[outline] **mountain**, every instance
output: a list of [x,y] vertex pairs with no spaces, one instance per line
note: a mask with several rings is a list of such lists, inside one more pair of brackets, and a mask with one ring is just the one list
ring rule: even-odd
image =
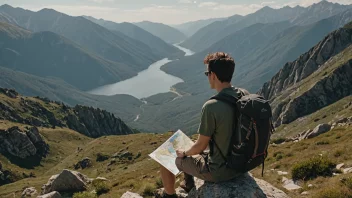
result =
[[0,87],[4,87],[14,89],[23,95],[30,96],[37,96],[55,101],[60,101],[67,105],[74,106],[78,104],[108,110],[113,113],[118,117],[122,118],[123,121],[128,122],[132,122],[140,112],[140,106],[143,104],[140,100],[129,95],[124,95],[104,96],[92,95],[81,91],[64,81],[56,78],[45,78],[36,76],[2,67],[0,65]]
[[176,25],[170,25],[173,27],[184,33],[187,37],[189,37],[193,35],[195,33],[200,29],[216,21],[226,20],[224,19],[226,18],[210,18],[212,19],[207,19],[195,21],[188,22]]
[[[215,22],[201,29],[191,37],[189,38],[183,43],[181,45],[194,51],[199,52],[206,49],[215,43],[229,35],[243,28],[247,27],[256,23],[273,23],[283,21],[290,21],[294,25],[308,25],[314,23],[323,19],[328,18],[342,12],[352,7],[351,5],[341,5],[336,3],[332,3],[325,1],[321,1],[320,3],[314,4],[306,8],[301,7],[297,6],[293,8],[287,6],[280,9],[273,9],[269,7],[265,7],[252,14],[243,17],[239,20],[234,21],[230,18],[226,20]],[[237,16],[233,16],[237,18]]]
[[14,8],[7,5],[0,6],[0,13],[10,18],[18,25],[33,32],[50,31],[63,36],[80,45],[90,52],[101,56],[106,59],[116,62],[125,64],[129,66],[137,72],[147,68],[152,63],[164,57],[153,53],[152,50],[146,45],[139,41],[134,40],[120,32],[116,32],[114,33],[99,25],[94,23],[83,17],[73,17],[56,11],[51,9],[44,9],[37,12],[33,12],[19,8]]
[[[276,24],[258,24],[248,28],[249,32],[244,29],[235,33],[230,41],[237,41],[237,37],[244,41],[244,43],[250,43],[247,48],[243,48],[245,52],[244,56],[240,57],[233,53],[236,63],[235,75],[232,82],[234,86],[242,87],[248,89],[253,93],[258,91],[263,84],[271,78],[289,61],[293,61],[302,54],[308,51],[329,33],[340,27],[347,21],[352,21],[352,16],[351,11],[345,11],[345,12],[308,26],[296,26],[289,29],[285,29],[285,22],[277,23],[282,25],[283,31],[268,38],[266,32],[255,31],[259,34],[250,34],[252,28],[275,33],[274,28]],[[196,132],[199,122],[200,112],[202,105],[216,92],[208,88],[208,81],[204,73],[206,68],[202,61],[208,52],[215,52],[211,48],[192,56],[186,57],[163,66],[161,69],[173,75],[178,76],[183,78],[185,82],[177,84],[173,87],[182,97],[169,101],[168,96],[164,96],[165,102],[158,102],[158,105],[149,104],[143,105],[143,111],[140,116],[138,121],[133,125],[137,126],[152,122],[153,126],[148,127],[152,130],[157,131],[168,129],[181,128],[191,134]],[[256,36],[262,39],[261,44],[257,46],[255,42],[251,43],[250,40],[255,40]],[[237,48],[235,47],[229,52],[241,54],[242,47]],[[242,46],[240,42],[239,44],[229,42],[229,46]],[[223,51],[220,47],[215,51]],[[248,37],[242,36],[246,33],[248,33]],[[213,45],[219,47],[220,45]],[[152,114],[154,116],[147,116]]]
[[273,107],[274,119],[276,126],[283,124],[287,124],[298,118],[312,113],[343,98],[352,94],[352,33],[351,25],[346,25],[345,27],[335,31],[328,35],[318,44],[309,51],[299,57],[296,61],[287,63],[269,82],[265,83],[259,93],[265,97],[271,99],[271,103]]
[[110,83],[125,79],[134,75],[135,71],[126,65],[106,60],[88,52],[76,44],[61,36],[51,32],[44,32],[32,33],[19,27],[5,23],[0,22],[0,38],[1,42],[0,51],[0,65],[14,70],[21,71],[31,74],[44,77],[53,77],[60,78],[82,90],[88,90]]
[[187,37],[185,34],[174,28],[164,24],[160,23],[156,23],[148,21],[141,21],[143,22],[133,23],[143,29],[160,38],[166,42],[172,44],[180,43],[180,42],[184,41]]
[[132,39],[137,40],[145,44],[151,48],[153,53],[157,54],[164,57],[177,56],[182,56],[184,53],[177,48],[167,43],[158,37],[157,37],[141,28],[131,23],[123,22],[125,23],[116,23],[111,21],[107,21],[102,19],[96,19],[92,17],[87,16],[83,16],[86,18],[97,24],[98,24],[112,31],[114,31],[121,32],[127,36],[131,37]]
[[235,76],[238,80],[233,81],[239,86],[245,86],[253,92],[258,90],[264,82],[268,81],[286,62],[293,61],[303,53],[309,50],[313,46],[323,39],[326,35],[352,21],[352,8],[337,15],[306,26],[295,26],[284,31],[271,40],[266,44],[262,45],[248,53],[248,54],[237,62],[242,66],[239,67]]
[[85,106],[77,105],[73,108],[59,102],[54,102],[47,99],[38,97],[34,98],[29,98],[19,95],[15,90],[11,90],[0,88],[0,107],[1,111],[0,116],[1,120],[7,120],[13,122],[39,127],[55,128],[56,127],[66,127],[81,133],[89,137],[99,137],[109,135],[123,135],[132,134],[135,132],[127,126],[120,118],[117,118],[112,114],[106,111]]

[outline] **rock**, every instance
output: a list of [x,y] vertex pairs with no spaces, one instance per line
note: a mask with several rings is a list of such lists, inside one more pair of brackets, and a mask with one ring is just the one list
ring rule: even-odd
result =
[[305,191],[300,194],[302,195],[308,195],[310,194],[306,191]]
[[30,188],[26,188],[23,192],[22,191],[21,198],[29,197],[33,197],[37,195],[38,195],[38,194],[37,190],[33,187],[28,187]]
[[109,181],[109,180],[103,177],[97,177],[97,178],[93,180],[97,181]]
[[116,159],[112,159],[109,163],[108,166],[110,166],[116,163]]
[[308,187],[311,188],[314,186],[312,184],[308,184]]
[[16,91],[12,89],[0,88],[0,93],[1,93],[11,98],[17,98],[18,94],[19,95]]
[[289,197],[285,193],[278,189],[277,189],[268,183],[264,181],[259,179],[255,179],[248,174],[243,174],[237,178],[227,182],[215,183],[205,182],[199,179],[195,178],[196,189],[194,188],[187,194],[180,188],[178,188],[178,195],[181,197],[196,198],[200,198],[227,197],[235,198],[252,197],[260,198],[263,197],[275,198],[277,197],[284,198]]
[[288,175],[288,172],[278,171],[277,170],[278,175]]
[[133,193],[128,191],[122,195],[121,198],[143,198],[143,197],[136,193]]
[[135,132],[130,128],[119,118],[117,118],[112,114],[104,110],[99,109],[94,109],[93,107],[89,107],[78,105],[76,105],[73,110],[74,110],[75,114],[71,114],[65,117],[66,122],[69,128],[79,132],[87,136],[95,138],[108,135],[123,135],[132,134]]
[[288,190],[293,191],[291,190],[296,190],[301,189],[301,187],[295,184],[295,183],[292,179],[288,179],[285,177],[284,176],[282,180],[283,184],[283,187]]
[[39,198],[62,198],[61,194],[59,192],[55,191],[53,191],[53,192],[36,197]]
[[343,173],[345,174],[352,173],[352,167],[348,168],[343,169]]
[[319,125],[315,128],[314,129],[307,137],[309,139],[320,135],[329,131],[330,131],[331,127],[329,124],[321,124]]
[[342,166],[343,168],[345,164],[343,163],[339,164],[336,166],[336,170],[337,168],[338,170],[342,168]]
[[49,147],[40,135],[38,129],[35,127],[33,127],[24,132],[19,129],[17,126],[9,128],[7,131],[0,130],[0,152],[7,153],[20,158],[24,159],[33,156],[37,155],[41,157],[45,157],[49,151]]
[[75,165],[75,169],[83,168],[82,169],[88,168],[92,166],[92,162],[90,158],[87,157],[85,158],[80,161]]
[[74,192],[83,191],[87,189],[87,185],[91,182],[91,179],[80,173],[75,171],[71,171],[66,169],[64,169],[60,174],[52,176],[47,183],[47,184],[43,185],[42,190],[42,194],[46,194],[54,191],[63,192]]

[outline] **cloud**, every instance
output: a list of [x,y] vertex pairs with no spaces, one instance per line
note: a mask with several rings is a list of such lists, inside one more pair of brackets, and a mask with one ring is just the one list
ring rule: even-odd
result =
[[196,3],[196,1],[190,0],[178,0],[178,3],[183,4],[189,4]]
[[87,0],[89,1],[97,3],[104,3],[109,2],[110,3],[116,1],[114,0]]
[[212,7],[220,4],[216,2],[203,2],[199,4],[198,7],[202,8],[203,7]]

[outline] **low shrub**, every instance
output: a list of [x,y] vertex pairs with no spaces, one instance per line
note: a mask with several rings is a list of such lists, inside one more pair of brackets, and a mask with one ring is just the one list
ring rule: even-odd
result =
[[97,153],[96,160],[98,162],[100,162],[105,161],[109,159],[109,155],[104,154],[100,153]]
[[104,194],[109,192],[111,188],[107,183],[106,181],[98,180],[94,180],[92,183],[93,186],[98,195]]
[[153,196],[155,191],[156,191],[157,188],[155,188],[157,187],[151,184],[146,184],[144,187],[142,194],[144,196]]
[[277,138],[270,140],[270,142],[276,144],[280,144],[286,141],[286,138],[279,137],[281,138]]
[[97,195],[86,191],[84,192],[80,192],[74,193],[72,198],[97,198]]
[[352,196],[352,192],[347,189],[339,186],[335,186],[335,187],[326,188],[319,191],[314,195],[313,194],[313,198],[351,198]]
[[296,164],[295,164],[292,169],[292,178],[295,180],[301,180],[299,179],[308,180],[313,179],[319,176],[332,176],[333,171],[331,171],[335,168],[336,164],[332,162],[328,159],[323,157],[314,157],[310,159]]
[[157,189],[162,188],[163,188],[163,184],[161,178],[158,178],[156,181],[156,187]]

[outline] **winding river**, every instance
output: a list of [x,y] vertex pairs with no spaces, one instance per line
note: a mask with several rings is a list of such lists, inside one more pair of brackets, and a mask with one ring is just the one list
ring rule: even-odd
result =
[[[172,86],[183,81],[182,79],[171,75],[166,73],[160,69],[162,66],[173,61],[165,58],[150,65],[147,69],[142,71],[138,73],[138,75],[126,80],[118,82],[113,84],[105,85],[89,91],[89,93],[97,95],[105,95],[109,96],[119,94],[126,94],[131,95],[139,99],[151,96],[156,94],[161,93],[169,92]],[[181,50],[185,52],[185,56],[189,56],[195,54],[190,50],[182,47],[175,43],[174,46]]]

